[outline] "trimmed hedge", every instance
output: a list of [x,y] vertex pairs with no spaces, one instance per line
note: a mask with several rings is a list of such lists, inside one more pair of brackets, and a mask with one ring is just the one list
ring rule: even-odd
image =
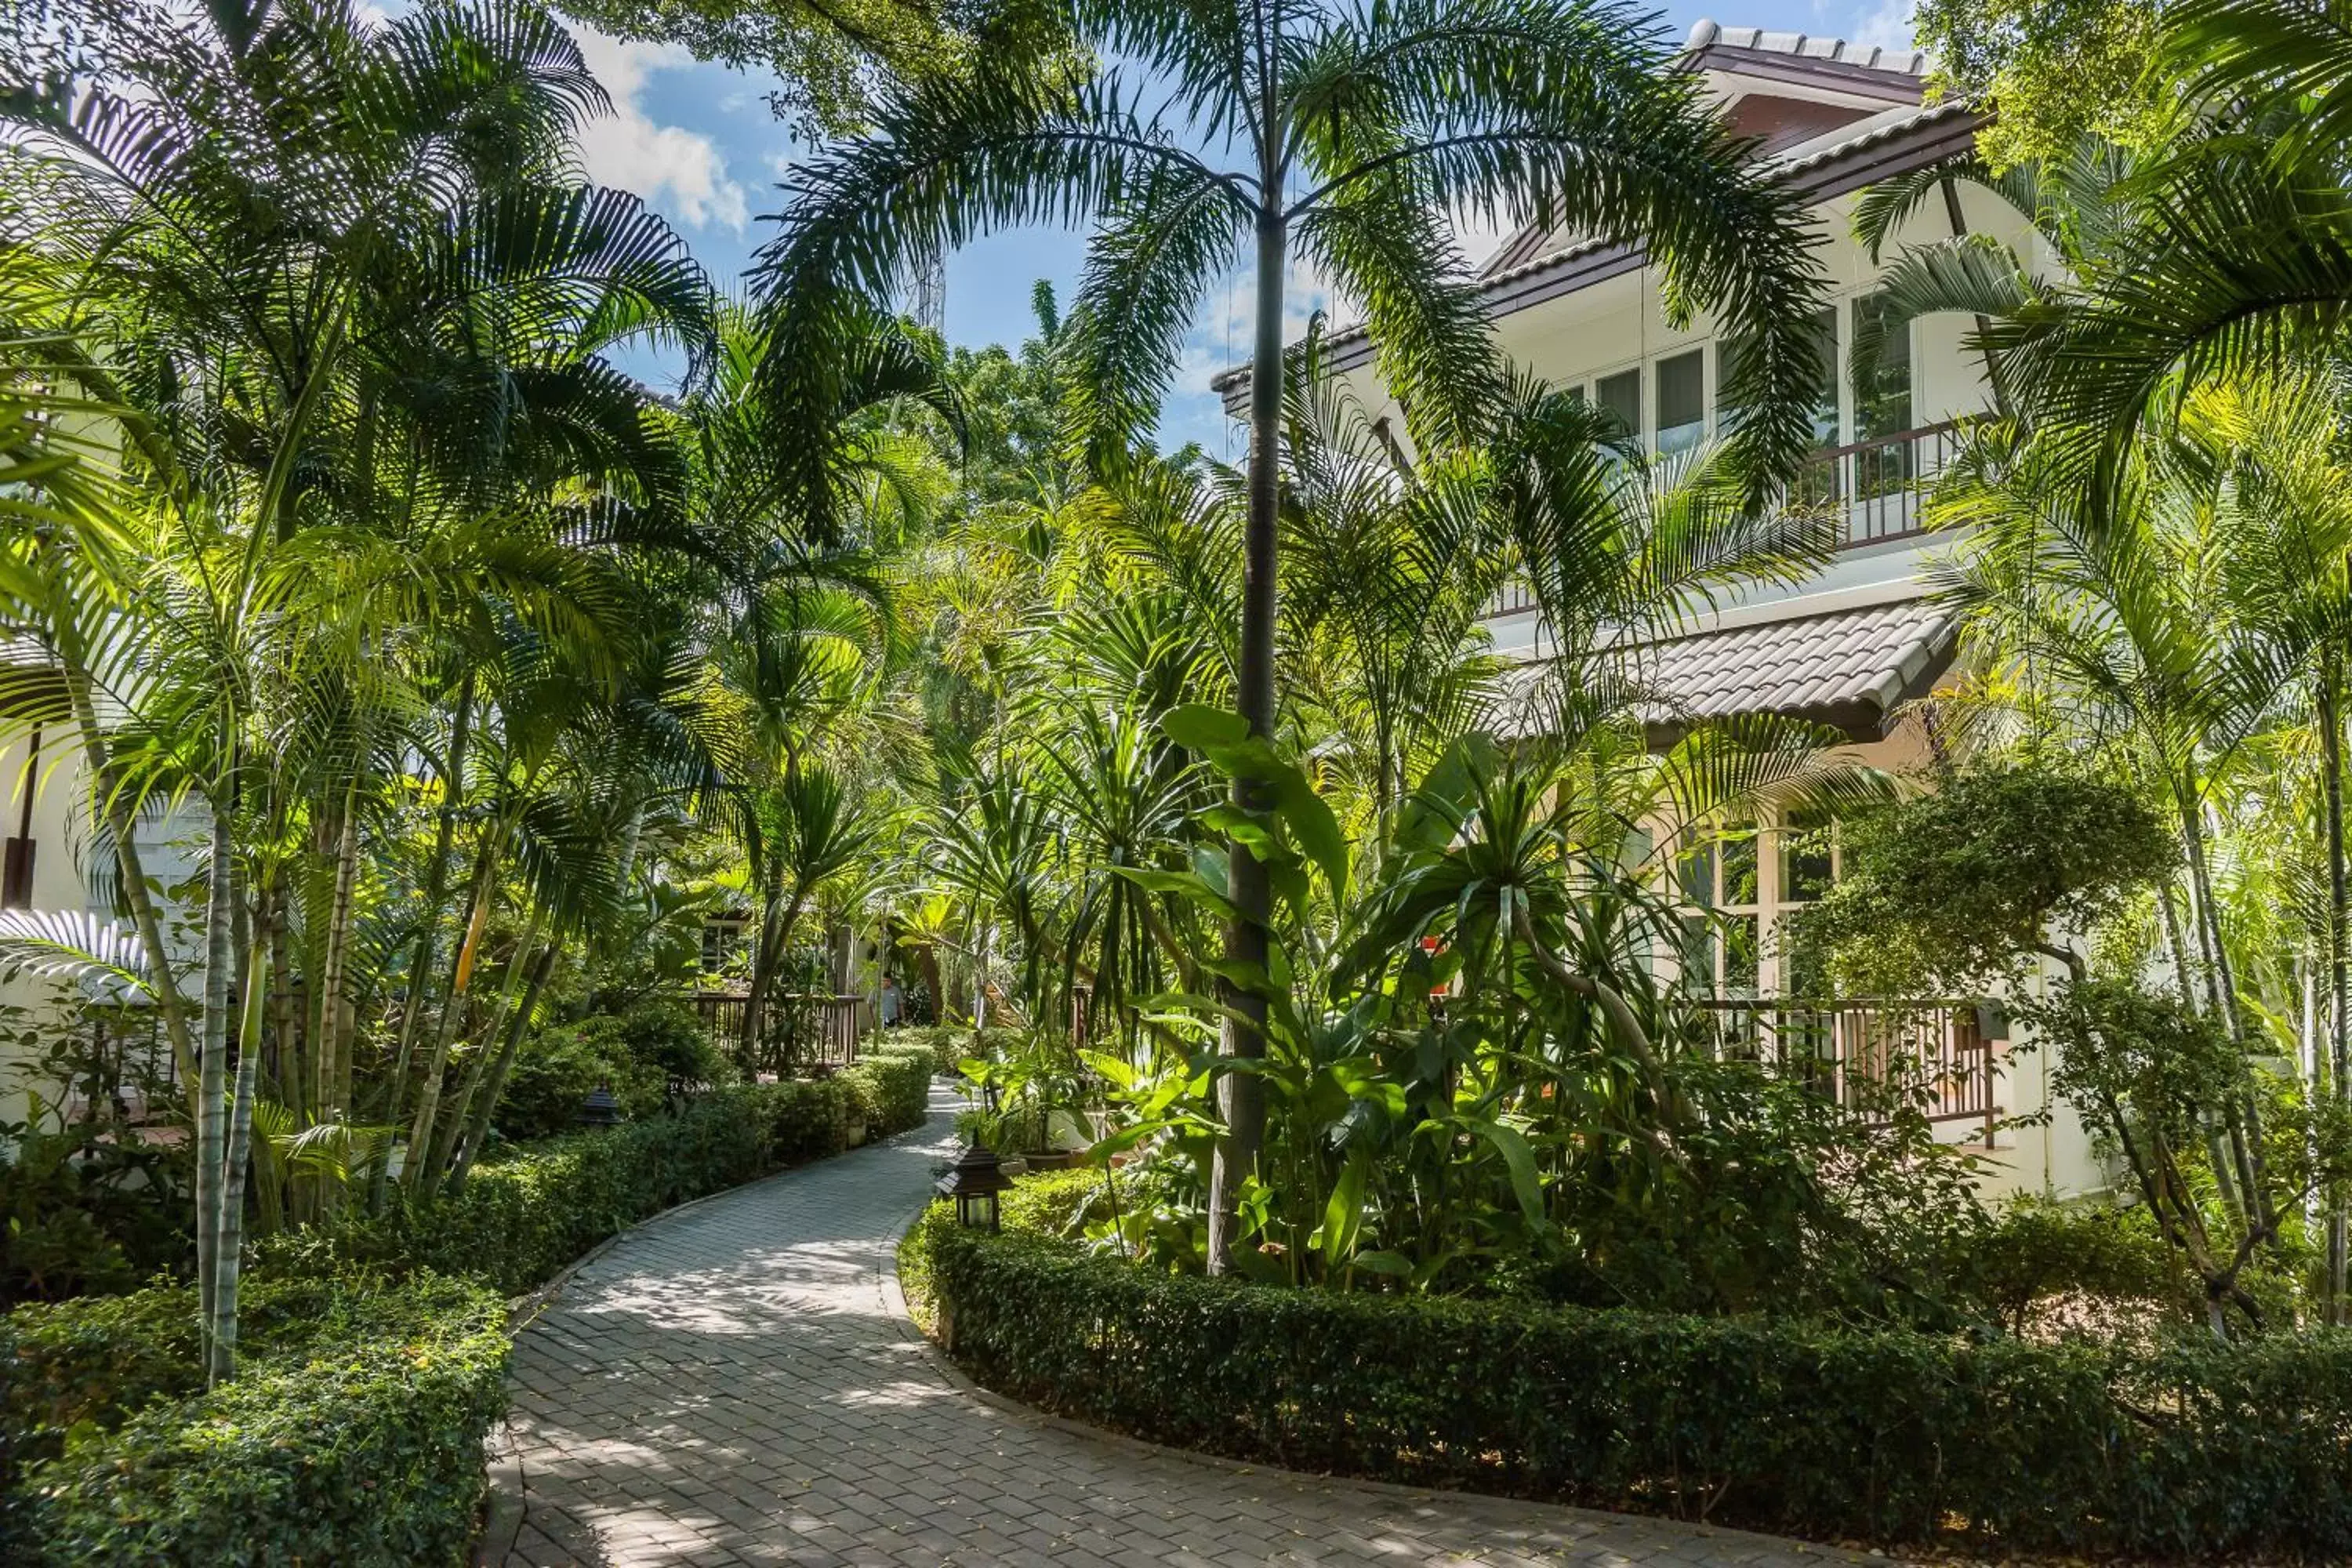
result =
[[47,1563],[331,1564],[389,1568],[464,1562],[484,1492],[482,1440],[505,1406],[505,1304],[604,1238],[665,1207],[847,1148],[853,1126],[878,1138],[921,1123],[932,1070],[929,1050],[885,1047],[832,1079],[717,1090],[680,1114],[563,1139],[477,1170],[459,1196],[370,1215],[356,1208],[260,1246],[240,1298],[243,1363],[237,1380],[205,1393],[193,1289],[179,1287],[17,1310],[0,1322],[0,1561]]
[[481,1286],[421,1274],[397,1283],[371,1279],[257,1280],[244,1292],[245,1363],[236,1381],[204,1392],[192,1287],[20,1309],[0,1322],[0,1351],[12,1373],[0,1411],[0,1440],[24,1469],[11,1493],[5,1560],[31,1564],[332,1564],[381,1568],[464,1562],[485,1489],[482,1437],[505,1407],[505,1303]]
[[1961,1534],[2013,1550],[2233,1560],[2254,1556],[2341,1563],[2352,1555],[2352,1332],[2321,1331],[2227,1345],[2187,1336],[2144,1347],[2089,1340],[2052,1344],[1853,1331],[1799,1320],[1718,1320],[1417,1297],[1286,1289],[1150,1272],[1038,1235],[972,1233],[935,1208],[905,1238],[901,1275],[956,1357],[984,1384],[1057,1412],[1153,1439],[1295,1468],[1696,1518],[1802,1536],[1916,1544]]
[[1022,1030],[1003,1026],[991,1026],[981,1031],[976,1049],[974,1031],[969,1025],[913,1026],[895,1028],[877,1037],[887,1043],[883,1048],[919,1049],[929,1053],[935,1073],[950,1078],[959,1076],[961,1061],[971,1056],[1009,1050],[1024,1036]]
[[478,1278],[509,1296],[530,1290],[601,1241],[664,1209],[798,1163],[844,1152],[856,1123],[876,1139],[919,1125],[926,1112],[932,1064],[928,1051],[884,1047],[872,1050],[857,1065],[827,1079],[715,1089],[678,1114],[556,1140],[475,1170],[457,1196],[420,1204],[394,1201],[382,1215],[353,1209],[262,1244],[260,1268],[320,1272],[353,1263],[395,1271],[416,1268]]

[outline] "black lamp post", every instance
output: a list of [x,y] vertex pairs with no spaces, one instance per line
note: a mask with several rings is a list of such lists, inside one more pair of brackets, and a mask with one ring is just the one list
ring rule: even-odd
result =
[[1013,1186],[1013,1179],[1004,1173],[1000,1157],[976,1137],[966,1146],[952,1169],[935,1184],[939,1194],[955,1199],[959,1225],[994,1231],[1001,1229],[998,1194]]
[[617,1124],[622,1119],[617,1100],[608,1085],[601,1084],[586,1096],[574,1119],[578,1124],[593,1128],[608,1128]]

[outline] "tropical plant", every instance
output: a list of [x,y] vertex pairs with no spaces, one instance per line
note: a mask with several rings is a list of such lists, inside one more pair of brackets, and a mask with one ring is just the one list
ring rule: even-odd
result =
[[[1037,73],[978,62],[970,76],[923,83],[887,98],[869,132],[794,167],[783,227],[760,262],[776,338],[776,398],[809,428],[838,400],[838,356],[825,349],[866,299],[887,297],[921,260],[992,228],[1043,217],[1100,223],[1074,313],[1079,321],[1069,376],[1076,438],[1104,471],[1120,467],[1177,362],[1181,335],[1215,278],[1245,253],[1255,279],[1248,462],[1237,667],[1238,711],[1260,739],[1275,733],[1277,552],[1286,282],[1294,259],[1313,260],[1365,309],[1381,373],[1423,447],[1444,447],[1475,431],[1496,381],[1483,324],[1440,214],[1461,210],[1643,243],[1675,279],[1678,309],[1717,308],[1741,349],[1727,360],[1740,464],[1759,496],[1792,473],[1812,444],[1808,402],[1822,372],[1804,324],[1817,288],[1795,199],[1769,185],[1634,17],[1612,5],[1522,0],[1366,8],[1089,4],[1066,9],[1077,47],[1116,65]],[[1214,1210],[1216,1266],[1229,1264],[1239,1184],[1257,1162],[1264,1111],[1254,1073],[1236,1075]],[[1247,846],[1255,828],[1234,837],[1226,963],[1238,976],[1264,970],[1273,892]],[[1233,1052],[1245,1063],[1264,1044],[1257,989],[1243,983],[1231,992]],[[1168,110],[1145,113],[1126,84],[1131,69],[1173,85]],[[794,482],[804,510],[821,521],[824,487],[811,468]],[[1244,784],[1236,826],[1268,807]]]

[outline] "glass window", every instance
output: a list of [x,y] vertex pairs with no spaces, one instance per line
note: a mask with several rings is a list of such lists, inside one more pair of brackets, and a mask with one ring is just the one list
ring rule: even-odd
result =
[[[1885,296],[1874,294],[1853,302],[1857,338],[1874,337],[1877,347],[1866,363],[1857,363],[1854,389],[1855,438],[1860,443],[1898,437],[1913,428],[1912,391],[1913,370],[1908,323],[1895,322]],[[1863,500],[1903,490],[1912,479],[1913,445],[1889,439],[1885,446],[1869,447],[1855,455],[1853,470],[1855,495]]]
[[1710,841],[1696,846],[1677,857],[1677,871],[1683,902],[1701,909],[1711,908],[1715,905],[1715,861],[1714,844]]
[[1760,970],[1761,947],[1759,919],[1755,914],[1732,915],[1724,921],[1722,992],[1727,996],[1754,996],[1758,992]]
[[1656,365],[1656,448],[1661,453],[1679,452],[1698,444],[1706,436],[1706,383],[1704,350],[1696,350],[1659,361]]
[[1780,852],[1780,901],[1784,903],[1811,902],[1827,893],[1834,876],[1833,829],[1829,818],[1817,813],[1793,816],[1779,835]]
[[1810,335],[1820,356],[1822,381],[1812,412],[1815,440],[1822,447],[1840,446],[1840,415],[1837,384],[1839,378],[1838,341],[1836,310],[1829,306],[1817,312],[1811,325]]
[[1726,831],[1718,839],[1721,866],[1720,895],[1722,906],[1728,908],[1752,907],[1758,903],[1759,890],[1757,834],[1752,828]]
[[1641,372],[1636,368],[1600,378],[1595,385],[1595,403],[1601,411],[1614,417],[1625,436],[1637,437],[1641,434]]

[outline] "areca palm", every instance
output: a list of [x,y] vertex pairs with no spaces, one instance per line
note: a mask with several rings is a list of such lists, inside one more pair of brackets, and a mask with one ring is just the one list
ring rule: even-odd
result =
[[[1473,430],[1495,379],[1478,308],[1441,214],[1460,209],[1647,245],[1675,281],[1670,299],[1717,310],[1740,344],[1726,385],[1743,416],[1737,441],[1759,487],[1791,474],[1813,441],[1804,412],[1821,372],[1802,323],[1817,288],[1796,203],[1764,182],[1640,17],[1615,5],[1563,0],[1394,0],[1349,9],[1290,0],[1244,5],[1213,0],[1079,0],[1066,10],[1079,45],[1124,66],[1040,73],[981,62],[970,77],[918,85],[883,105],[867,137],[822,152],[792,174],[782,231],[761,257],[780,351],[773,360],[781,400],[814,416],[833,401],[839,372],[825,345],[845,315],[904,281],[917,261],[992,228],[1031,221],[1098,222],[1075,312],[1082,321],[1071,381],[1078,437],[1104,468],[1118,465],[1173,373],[1191,318],[1219,275],[1246,256],[1255,280],[1238,689],[1241,715],[1260,738],[1274,733],[1278,458],[1286,272],[1296,259],[1318,264],[1365,308],[1382,378],[1404,402],[1412,433],[1432,447]],[[1246,1075],[1234,1080],[1213,1219],[1216,1266],[1230,1261],[1232,1202],[1261,1138],[1263,1099]],[[1236,976],[1264,972],[1271,895],[1262,866],[1237,847],[1227,956]],[[1264,998],[1235,985],[1235,1051],[1256,1053]],[[1150,112],[1129,68],[1165,84],[1167,109]],[[1262,812],[1260,791],[1243,782],[1236,805]]]

